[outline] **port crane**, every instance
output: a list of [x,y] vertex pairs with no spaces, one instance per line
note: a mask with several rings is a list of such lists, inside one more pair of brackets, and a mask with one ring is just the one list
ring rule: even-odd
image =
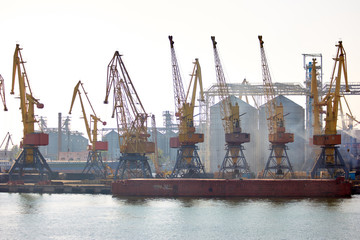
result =
[[108,99],[112,89],[113,89],[113,110],[112,117],[116,116],[117,126],[119,137],[119,145],[121,154],[117,168],[114,175],[114,178],[126,179],[129,178],[151,178],[152,176],[151,169],[146,154],[151,154],[155,152],[155,144],[147,140],[150,136],[147,131],[147,120],[149,116],[146,112],[142,104],[133,84],[122,60],[121,56],[117,50],[107,67],[107,75],[106,94],[104,102],[106,104],[108,103]]
[[0,73],[0,96],[4,107],[4,111],[8,111],[6,104],[5,91],[5,86],[3,77],[2,77]]
[[163,172],[161,171],[159,161],[159,156],[157,140],[157,132],[156,123],[156,119],[154,114],[151,115],[152,134],[152,141],[154,142],[155,146],[155,150],[153,156],[153,162],[155,170],[156,175],[156,178],[161,178],[165,177]]
[[215,40],[215,36],[210,37],[213,45],[214,55],[216,76],[219,87],[220,110],[222,118],[223,127],[225,132],[225,151],[226,151],[224,159],[220,168],[220,173],[223,177],[240,178],[246,173],[250,174],[250,168],[247,162],[243,151],[244,149],[243,143],[250,142],[250,134],[242,132],[240,121],[240,112],[238,102],[233,103],[231,100],[228,87],[226,83],[225,75],[223,71],[217,47],[217,43]]
[[14,145],[12,140],[11,135],[8,131],[0,146],[1,149],[5,142],[4,152],[4,155],[7,156],[9,144],[11,142],[12,145]]
[[269,134],[270,150],[270,154],[264,169],[263,176],[264,178],[268,176],[275,178],[284,178],[288,175],[294,176],[293,170],[287,153],[287,148],[286,144],[294,141],[294,133],[287,133],[285,129],[285,123],[282,103],[277,103],[275,98],[275,94],[272,81],[264,48],[264,42],[261,35],[258,37],[260,45],[262,70],[265,100]]
[[22,115],[23,129],[23,136],[21,144],[22,150],[9,170],[10,180],[15,179],[17,174],[17,179],[21,179],[24,174],[29,171],[32,173],[37,172],[39,175],[40,180],[46,180],[46,176],[51,179],[52,175],[52,171],[44,158],[38,148],[38,146],[44,146],[48,145],[49,139],[48,134],[40,132],[35,132],[34,123],[37,122],[34,111],[36,106],[37,108],[41,109],[45,106],[37,99],[33,96],[25,66],[21,53],[21,49],[19,44],[16,44],[13,61],[12,87],[10,94],[14,94],[15,81],[16,75],[18,76],[20,99],[20,107]]
[[[194,121],[194,111],[197,86],[199,83],[200,91],[200,100],[204,102],[203,88],[202,83],[201,68],[198,59],[195,59],[194,66],[191,76],[190,83],[186,95],[184,89],[178,64],[175,51],[173,37],[169,35],[170,46],[171,50],[172,70],[174,91],[176,114],[179,124],[179,133],[178,137],[170,138],[170,148],[177,148],[177,156],[175,165],[171,175],[171,177],[198,177],[205,173],[204,168],[197,151],[198,150],[197,143],[204,142],[204,134],[198,133],[195,132]],[[193,86],[192,93],[189,92]]]
[[[312,58],[311,69],[311,79],[310,88],[311,92],[309,98],[312,105],[312,113],[313,117],[311,118],[313,122],[312,123],[313,135],[320,135],[322,127],[321,123],[321,119],[320,117],[323,112],[319,103],[318,84],[318,80],[317,75],[318,77],[317,68],[317,63],[316,58]],[[314,159],[318,157],[321,151],[321,149],[317,146],[312,144],[311,149],[312,147],[311,158],[313,158]],[[311,140],[311,144],[313,142],[312,138]]]
[[[107,174],[106,167],[102,160],[102,156],[101,151],[108,151],[108,146],[107,142],[97,141],[98,129],[98,122],[103,123],[101,124],[106,125],[106,122],[101,120],[96,114],[88,96],[81,81],[78,81],[74,89],[73,95],[69,112],[71,114],[75,100],[77,95],[78,96],[80,103],[87,134],[90,142],[89,151],[86,164],[81,174],[87,174],[91,173],[98,177],[106,178]],[[84,94],[90,107],[92,111],[92,114],[90,114],[90,120],[89,122],[87,116],[85,108],[81,94]],[[93,129],[91,129],[91,123],[93,123]]]
[[346,92],[350,91],[348,86],[346,53],[340,40],[337,45],[337,53],[335,59],[334,57],[335,62],[331,77],[330,86],[328,92],[318,104],[317,109],[314,113],[314,116],[319,114],[321,106],[326,106],[325,129],[324,134],[313,135],[313,144],[321,147],[321,153],[319,157],[316,161],[311,171],[311,177],[314,178],[318,176],[320,169],[326,169],[331,177],[335,177],[340,172],[345,174],[346,179],[349,175],[349,171],[338,149],[337,145],[341,144],[341,135],[337,134],[337,130],[336,128],[337,124],[338,112],[340,97],[341,76],[344,75]]

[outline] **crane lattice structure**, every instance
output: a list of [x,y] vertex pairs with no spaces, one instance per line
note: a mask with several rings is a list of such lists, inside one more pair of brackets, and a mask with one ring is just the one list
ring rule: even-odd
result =
[[220,172],[223,178],[225,177],[236,178],[240,178],[246,173],[250,174],[250,168],[247,162],[243,151],[244,149],[242,144],[250,141],[250,134],[246,133],[243,133],[240,124],[240,112],[238,103],[233,104],[231,101],[228,87],[226,83],[225,77],[217,48],[217,43],[214,36],[210,37],[212,39],[214,54],[216,76],[219,87],[220,110],[224,129],[225,133],[225,149],[226,153],[220,169]]
[[112,59],[108,65],[106,91],[106,95],[104,103],[108,103],[108,99],[111,91],[113,88],[113,110],[112,117],[116,116],[117,124],[117,128],[119,135],[119,144],[121,154],[119,163],[114,175],[115,178],[119,177],[120,179],[135,178],[151,178],[152,176],[151,169],[146,154],[150,154],[155,152],[155,146],[153,142],[149,142],[147,138],[151,135],[147,133],[147,123],[148,115],[145,110],[136,91],[120,55],[118,51],[116,51]]
[[319,157],[315,163],[311,172],[311,177],[314,178],[319,175],[321,169],[326,169],[331,177],[334,177],[339,174],[344,174],[348,179],[349,171],[338,149],[337,145],[341,144],[341,135],[337,133],[336,126],[337,128],[337,122],[340,98],[341,84],[340,86],[342,71],[344,75],[345,85],[345,92],[351,92],[348,86],[346,53],[340,40],[336,46],[338,48],[336,57],[334,58],[335,62],[331,77],[328,93],[323,98],[315,107],[314,115],[320,115],[320,106],[326,106],[325,129],[324,134],[314,135],[313,140],[314,145],[321,146],[322,149]]
[[[174,91],[176,114],[179,124],[179,136],[170,139],[170,147],[177,148],[177,156],[175,165],[171,175],[171,177],[200,177],[205,174],[204,167],[199,156],[197,143],[204,142],[204,134],[199,133],[195,133],[194,118],[194,112],[197,83],[200,87],[200,97],[203,102],[203,91],[200,65],[198,59],[195,59],[194,66],[186,96],[183,86],[174,47],[174,42],[172,36],[169,36],[170,46],[171,50],[172,68]],[[193,83],[193,88],[192,93],[189,92]],[[191,100],[187,100],[191,96]]]
[[52,177],[52,171],[44,158],[38,148],[38,146],[44,146],[48,145],[49,139],[48,134],[35,132],[34,125],[36,121],[34,111],[34,105],[41,109],[45,106],[37,100],[39,99],[34,98],[32,93],[27,74],[26,73],[24,62],[22,58],[20,45],[18,43],[15,48],[13,63],[12,86],[10,94],[14,94],[15,79],[16,75],[18,76],[20,97],[20,107],[22,115],[23,129],[23,138],[21,144],[22,150],[9,171],[10,180],[22,179],[26,172],[30,172],[33,174],[38,173],[39,180],[46,180]]
[[262,72],[263,77],[264,89],[264,95],[267,109],[268,125],[269,133],[270,151],[270,155],[265,166],[263,176],[264,178],[268,176],[275,178],[285,178],[289,174],[294,175],[293,170],[289,159],[287,153],[287,148],[286,144],[294,141],[294,134],[285,132],[285,123],[284,118],[283,107],[281,103],[277,104],[275,100],[275,94],[264,48],[264,43],[262,39],[262,36],[258,36],[260,44]]
[[[106,122],[103,121],[97,116],[84,88],[83,84],[80,80],[76,85],[74,89],[73,95],[69,112],[70,115],[72,110],[77,95],[78,95],[82,111],[87,134],[90,142],[89,151],[86,164],[81,174],[93,174],[98,177],[102,178],[106,178],[107,174],[106,171],[106,167],[102,160],[102,156],[101,152],[108,150],[107,146],[107,142],[97,141],[98,127],[98,121],[106,125]],[[81,94],[81,92],[84,94],[92,111],[92,114],[90,114],[90,122],[88,120],[83,101]],[[91,123],[93,123],[93,129],[91,129]]]

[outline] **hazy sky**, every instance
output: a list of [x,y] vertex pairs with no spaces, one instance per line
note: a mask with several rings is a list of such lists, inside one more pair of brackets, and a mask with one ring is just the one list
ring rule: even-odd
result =
[[[342,39],[348,61],[348,76],[350,82],[359,82],[360,68],[360,35],[358,27],[360,20],[360,2],[356,0],[337,1],[333,0],[292,1],[288,0],[225,0],[221,1],[205,0],[183,0],[179,1],[161,0],[133,0],[129,1],[117,0],[85,1],[69,0],[54,1],[44,0],[0,0],[0,73],[5,80],[6,98],[9,112],[1,112],[0,140],[8,131],[13,135],[13,139],[17,145],[22,137],[22,126],[18,95],[18,81],[15,87],[15,96],[9,94],[11,87],[12,61],[16,43],[20,44],[27,71],[34,97],[39,99],[45,105],[44,109],[34,111],[39,116],[46,116],[50,127],[57,127],[57,116],[60,111],[65,117],[69,110],[73,89],[79,79],[83,82],[98,116],[107,121],[109,127],[115,127],[115,119],[111,119],[112,104],[104,105],[107,65],[117,49],[123,56],[123,60],[143,104],[147,112],[156,114],[158,126],[162,126],[162,111],[169,110],[174,111],[174,107],[170,51],[168,35],[173,35],[179,63],[181,68],[184,85],[188,85],[193,60],[198,57],[202,68],[204,89],[216,82],[212,46],[210,36],[216,36],[223,66],[226,72],[227,82],[231,83],[240,82],[246,77],[249,82],[258,83],[262,81],[258,35],[263,35],[273,82],[290,82],[303,83],[305,79],[305,72],[303,68],[303,53],[323,53],[324,83],[329,80],[333,65],[337,41]],[[78,101],[72,112],[72,130],[85,131]],[[355,115],[360,117],[360,111],[356,111],[353,103],[352,108]],[[305,98],[295,100],[304,106]],[[349,101],[356,103],[359,97]]]

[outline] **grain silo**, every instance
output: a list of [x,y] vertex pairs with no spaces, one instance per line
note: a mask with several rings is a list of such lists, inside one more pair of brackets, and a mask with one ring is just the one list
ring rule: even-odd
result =
[[[254,140],[257,133],[258,126],[257,122],[258,116],[257,109],[253,107],[247,103],[234,96],[230,96],[231,101],[233,104],[238,103],[240,111],[241,119],[240,117],[241,123],[242,132],[246,133],[250,133],[250,142],[243,144],[244,148],[245,148],[244,152],[247,162],[250,166],[250,170],[253,172],[257,172],[256,163],[256,143]],[[222,121],[220,111],[220,101],[218,103],[210,107],[210,140],[209,149],[206,150],[210,152],[210,172],[218,172],[223,160],[225,156],[225,135]]]

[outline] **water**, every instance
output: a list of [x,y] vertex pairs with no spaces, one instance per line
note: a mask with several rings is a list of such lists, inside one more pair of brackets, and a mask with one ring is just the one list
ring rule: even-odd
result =
[[51,194],[32,194],[0,193],[0,215],[1,219],[0,232],[0,239],[129,239],[133,240],[142,239],[275,239],[359,239],[360,233],[360,196],[356,195],[351,198],[343,199],[234,199],[230,200],[220,199],[193,199],[189,198],[173,199],[131,198],[117,198],[110,195]]

